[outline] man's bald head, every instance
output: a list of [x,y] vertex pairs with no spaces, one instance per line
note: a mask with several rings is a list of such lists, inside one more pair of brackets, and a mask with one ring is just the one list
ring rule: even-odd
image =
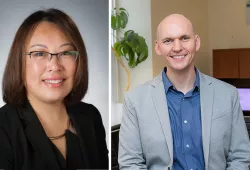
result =
[[158,55],[163,57],[167,68],[173,71],[178,71],[182,70],[183,71],[190,68],[194,69],[194,59],[196,51],[198,51],[200,47],[200,40],[199,36],[194,33],[194,29],[192,24],[189,19],[188,19],[182,15],[178,14],[172,14],[163,19],[159,25],[157,29],[157,39],[155,42],[155,50]]
[[157,40],[158,40],[163,36],[161,35],[165,33],[163,32],[170,31],[176,29],[181,28],[185,29],[194,35],[194,27],[190,20],[188,19],[184,16],[180,14],[172,14],[164,18],[158,26],[157,29]]

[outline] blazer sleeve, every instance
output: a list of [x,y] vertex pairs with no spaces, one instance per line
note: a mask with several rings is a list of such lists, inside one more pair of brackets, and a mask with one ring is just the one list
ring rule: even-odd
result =
[[250,165],[250,143],[248,134],[242,111],[239,100],[239,95],[237,91],[235,91],[235,95],[234,102],[233,111],[232,130],[231,143],[229,153],[227,159],[227,166],[226,170],[248,170],[248,166]]
[[142,148],[140,139],[140,135],[139,131],[138,122],[136,114],[136,110],[134,109],[132,104],[129,99],[128,95],[125,94],[125,96],[123,108],[123,115],[120,129],[119,138],[118,163],[119,161],[120,170],[126,170],[130,169],[137,170],[146,170],[147,168],[145,160],[143,156]]
[[8,170],[12,170],[14,169],[13,164],[14,163],[13,160],[13,155],[11,146],[10,141],[8,137],[6,132],[5,132],[3,128],[0,127],[0,169]]
[[97,137],[99,156],[99,167],[103,169],[108,169],[109,167],[108,151],[106,143],[106,139],[105,128],[104,128],[102,120],[101,115],[97,108],[92,105],[93,110],[95,117],[94,121],[95,123],[96,139]]

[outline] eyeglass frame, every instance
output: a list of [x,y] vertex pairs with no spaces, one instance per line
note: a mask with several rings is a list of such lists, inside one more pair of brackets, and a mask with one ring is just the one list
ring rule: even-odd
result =
[[59,56],[60,53],[61,55],[65,52],[76,52],[76,57],[74,61],[76,61],[78,59],[79,53],[78,51],[70,50],[67,51],[63,51],[58,53],[52,53],[44,51],[36,51],[26,52],[25,55],[29,55],[31,59],[31,57],[32,53],[36,52],[40,52],[47,53],[51,56],[49,58],[48,56],[48,61],[52,60],[54,54],[56,57],[58,61],[59,59],[58,55]]

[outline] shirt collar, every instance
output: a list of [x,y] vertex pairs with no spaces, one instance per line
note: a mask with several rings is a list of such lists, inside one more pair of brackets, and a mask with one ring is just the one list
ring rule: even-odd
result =
[[[168,91],[170,87],[174,87],[170,80],[168,78],[166,74],[167,69],[165,66],[162,72],[162,78],[164,86],[166,92]],[[194,90],[195,90],[199,91],[200,87],[199,73],[197,69],[195,68],[196,75],[196,79],[194,85]]]

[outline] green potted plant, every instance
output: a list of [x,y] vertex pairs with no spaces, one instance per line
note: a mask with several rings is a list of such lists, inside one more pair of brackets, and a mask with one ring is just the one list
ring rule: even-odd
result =
[[129,13],[123,8],[116,9],[118,8],[114,8],[112,11],[111,20],[111,27],[115,32],[116,30],[116,35],[113,34],[114,37],[116,41],[112,47],[112,51],[113,51],[116,58],[125,70],[127,74],[127,80],[126,91],[129,89],[130,85],[130,72],[128,68],[123,62],[120,57],[122,57],[126,58],[127,64],[130,68],[134,68],[139,64],[147,59],[148,55],[148,47],[144,38],[137,33],[133,30],[130,30],[124,31],[128,22]]

